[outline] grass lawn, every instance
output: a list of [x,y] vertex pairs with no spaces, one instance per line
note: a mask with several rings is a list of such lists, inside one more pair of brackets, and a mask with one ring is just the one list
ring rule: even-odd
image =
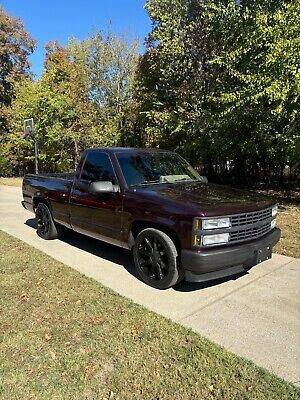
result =
[[188,399],[300,399],[300,390],[249,362],[232,354],[189,330],[139,306],[22,242],[0,231],[0,311],[0,398],[4,400],[35,399],[117,399],[121,400]]
[[12,177],[8,178],[0,177],[0,185],[15,186],[21,187],[23,178],[19,177]]
[[282,233],[281,240],[274,248],[274,252],[293,257],[300,258],[300,248],[299,244],[300,240],[300,191],[289,191],[261,190],[257,192],[276,200],[279,206],[277,220],[277,226],[281,229]]
[[293,205],[285,205],[283,204],[279,206],[279,211],[277,219],[277,226],[281,229],[282,233],[281,239],[274,249],[274,252],[281,254],[298,258],[300,258],[300,207]]

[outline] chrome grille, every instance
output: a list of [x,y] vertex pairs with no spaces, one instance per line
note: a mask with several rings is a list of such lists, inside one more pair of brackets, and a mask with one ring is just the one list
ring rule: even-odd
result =
[[248,225],[256,223],[260,221],[264,221],[272,218],[272,208],[268,208],[260,211],[245,213],[246,214],[233,215],[231,218],[231,226],[234,227],[239,226]]

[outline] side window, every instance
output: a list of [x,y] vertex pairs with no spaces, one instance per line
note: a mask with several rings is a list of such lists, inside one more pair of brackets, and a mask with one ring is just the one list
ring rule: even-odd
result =
[[107,154],[103,153],[98,153],[90,153],[87,157],[84,164],[81,175],[80,183],[88,185],[93,182],[102,181],[110,181],[114,185],[117,183],[114,171],[110,160]]

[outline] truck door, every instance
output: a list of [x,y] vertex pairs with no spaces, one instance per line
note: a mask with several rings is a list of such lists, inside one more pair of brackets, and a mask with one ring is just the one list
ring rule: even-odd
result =
[[89,187],[92,182],[105,181],[110,181],[114,185],[118,185],[117,178],[109,156],[107,153],[99,151],[92,151],[87,154],[80,176],[74,182],[70,197],[70,206],[71,224],[73,229],[78,232],[113,244],[120,245],[122,225],[122,203],[123,197],[120,192],[95,194],[90,191]]

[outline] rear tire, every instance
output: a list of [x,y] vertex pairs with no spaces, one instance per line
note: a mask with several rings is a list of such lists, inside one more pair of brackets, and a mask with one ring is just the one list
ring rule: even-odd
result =
[[148,228],[140,232],[135,241],[133,249],[133,255],[136,268],[141,279],[147,284],[158,289],[166,289],[173,286],[179,282],[184,278],[184,272],[179,260],[178,259],[178,253],[173,241],[167,234],[159,230],[151,228]]
[[59,225],[54,222],[51,212],[48,206],[44,203],[39,203],[36,210],[37,228],[37,234],[42,238],[46,240],[51,240],[59,238],[62,234],[63,232],[63,228]]

